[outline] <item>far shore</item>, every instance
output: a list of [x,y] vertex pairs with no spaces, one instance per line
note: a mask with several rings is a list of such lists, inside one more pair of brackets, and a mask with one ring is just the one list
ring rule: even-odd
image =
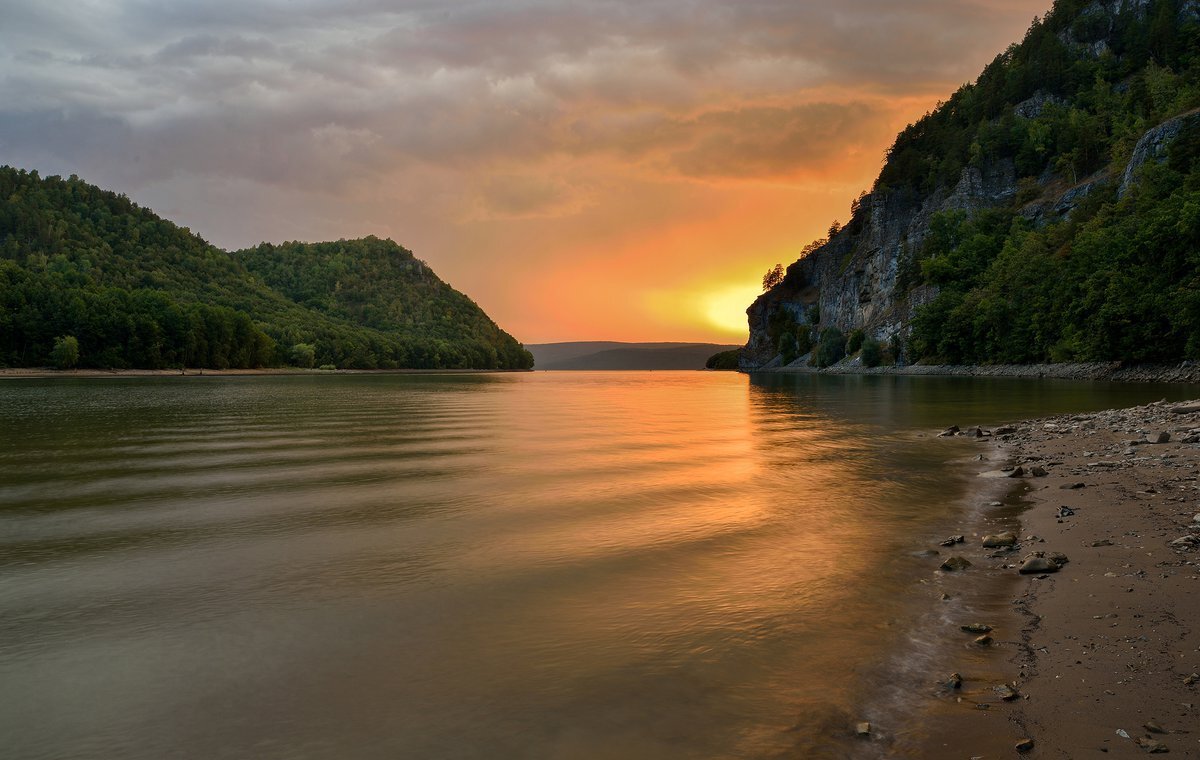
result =
[[1026,752],[1039,757],[1127,756],[1169,752],[1174,756],[1200,756],[1200,597],[1200,400],[1029,420],[986,431],[974,427],[943,432],[977,447],[981,494],[1004,482],[1024,507],[1015,530],[997,501],[978,524],[962,526],[963,542],[940,554],[966,557],[972,566],[956,575],[1001,595],[1005,609],[976,622],[993,627],[984,646],[1009,667],[1003,681],[963,671],[960,684],[937,691],[953,710],[948,719],[924,732],[922,757],[993,756]]
[[195,368],[179,369],[86,369],[58,370],[50,368],[0,368],[0,379],[39,378],[125,378],[148,377],[200,377],[273,376],[302,375],[426,375],[521,373],[532,370],[473,369],[328,369],[282,367],[284,368],[222,369]]
[[1044,378],[1130,382],[1200,383],[1200,362],[1187,361],[1171,365],[1155,364],[1133,365],[1121,362],[1099,363],[1073,363],[1013,365],[916,365],[865,367],[856,360],[849,360],[823,369],[805,365],[798,362],[786,366],[756,369],[743,367],[742,372],[753,373],[914,376],[1011,377],[1016,378]]

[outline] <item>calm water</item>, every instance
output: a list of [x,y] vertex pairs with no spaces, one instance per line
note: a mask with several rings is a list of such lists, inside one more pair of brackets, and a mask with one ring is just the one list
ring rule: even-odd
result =
[[1200,395],[1196,388],[925,378],[750,377],[725,373],[537,373],[518,375],[11,380],[0,383],[0,750],[6,758],[677,758],[812,756],[866,708],[877,685],[897,679],[896,659],[918,656],[905,642],[906,623],[920,613],[930,561],[911,554],[963,518],[969,477],[948,459],[963,458],[965,444],[916,436],[919,429]]

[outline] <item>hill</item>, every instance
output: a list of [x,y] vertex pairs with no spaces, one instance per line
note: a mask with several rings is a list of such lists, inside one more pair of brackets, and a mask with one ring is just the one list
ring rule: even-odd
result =
[[725,345],[704,343],[631,343],[593,341],[541,344],[531,344],[526,348],[534,355],[537,369],[554,370],[680,370],[703,369],[708,358],[714,353],[738,347]]
[[1022,41],[998,55],[979,77],[897,136],[875,185],[853,203],[850,221],[809,246],[781,280],[748,308],[751,336],[741,358],[744,367],[785,364],[815,346],[828,344],[827,361],[839,356],[847,336],[858,330],[885,348],[885,360],[975,364],[1121,360],[1159,362],[1200,357],[1200,117],[1200,4],[1193,0],[1059,0],[1044,18],[1036,20]]
[[233,255],[114,193],[73,178],[65,179],[0,166],[0,366],[48,365],[57,338],[70,335],[77,340],[79,366],[123,368],[203,367],[240,368],[296,363],[356,368],[529,368],[533,360],[512,337],[500,330],[472,301],[437,278],[429,268],[392,241],[373,238],[325,244],[266,245]]

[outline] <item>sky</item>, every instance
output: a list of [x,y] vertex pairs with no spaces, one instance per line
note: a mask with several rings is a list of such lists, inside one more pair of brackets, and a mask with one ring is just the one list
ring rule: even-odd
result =
[[576,340],[744,342],[745,309],[760,291],[762,275],[777,262],[788,264],[835,220],[846,221],[851,200],[872,184],[895,133],[977,74],[1049,7],[1049,0],[424,0],[74,0],[4,0],[0,13],[0,163],[80,178],[121,193],[228,250],[269,242],[387,236],[409,249],[524,343]]

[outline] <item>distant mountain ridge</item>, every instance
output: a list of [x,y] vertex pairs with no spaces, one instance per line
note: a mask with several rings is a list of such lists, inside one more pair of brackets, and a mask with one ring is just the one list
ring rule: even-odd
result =
[[679,370],[704,369],[706,360],[715,353],[738,348],[734,345],[699,343],[664,342],[652,343],[629,343],[609,341],[585,341],[527,345],[535,360],[535,369],[544,370]]
[[[466,296],[439,279],[426,264],[394,242],[373,237],[314,244],[263,245],[236,253],[224,251],[120,195],[80,181],[0,166],[0,366],[44,366],[73,353],[78,366],[98,368],[247,368],[288,364],[346,368],[529,369],[533,358]],[[55,345],[64,337],[75,338],[78,350],[55,355]]]

